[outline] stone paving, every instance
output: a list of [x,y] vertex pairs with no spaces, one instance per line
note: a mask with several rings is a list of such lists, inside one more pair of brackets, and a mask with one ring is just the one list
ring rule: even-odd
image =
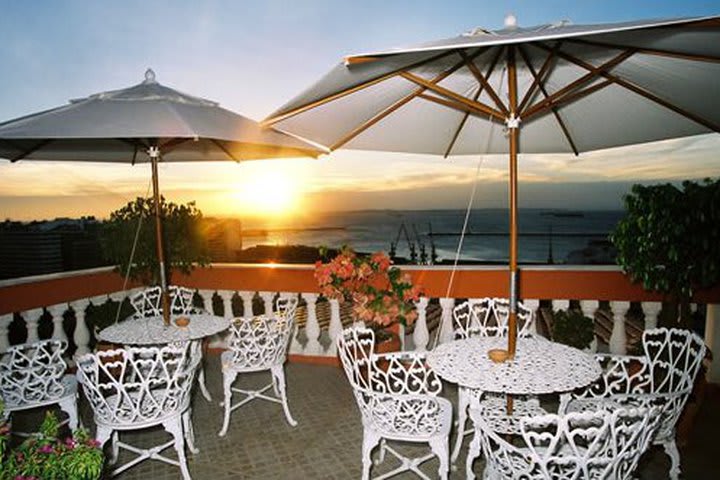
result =
[[[205,363],[208,386],[214,398],[210,404],[196,391],[193,413],[197,446],[201,452],[196,455],[189,454],[189,469],[194,479],[360,479],[362,427],[352,393],[341,368],[293,363],[286,366],[290,409],[298,424],[295,428],[287,424],[280,405],[264,401],[254,401],[233,412],[227,437],[220,438],[216,435],[221,426],[222,410],[218,403],[221,397],[221,377],[217,355],[210,355]],[[718,396],[716,391],[707,398],[696,425],[691,444],[681,450],[685,479],[720,478],[720,460],[715,441],[720,418],[717,407]],[[181,478],[178,468],[156,461],[146,461],[115,478],[123,480],[138,479],[164,480]],[[666,479],[669,463],[658,447],[654,447],[643,459],[639,473],[641,479]],[[169,440],[169,435],[158,429],[149,429],[141,432],[121,433],[122,441],[141,447],[147,447]],[[259,373],[238,378],[239,385],[260,386],[269,382],[269,374]],[[465,478],[464,464],[469,436],[455,468],[450,475],[451,480]],[[399,464],[388,454],[383,463],[372,468],[373,477],[392,470]],[[431,478],[437,478],[438,461],[433,459],[421,468]],[[409,446],[401,450],[421,457],[430,451],[427,446]],[[85,425],[93,425],[89,409],[84,401],[80,404]],[[454,403],[456,398],[455,388],[448,386],[444,392]],[[482,479],[483,461],[475,462],[475,472]],[[408,479],[419,478],[408,472],[393,478]],[[124,451],[119,458],[122,463],[132,456]],[[171,449],[166,451],[169,457],[176,457]]]

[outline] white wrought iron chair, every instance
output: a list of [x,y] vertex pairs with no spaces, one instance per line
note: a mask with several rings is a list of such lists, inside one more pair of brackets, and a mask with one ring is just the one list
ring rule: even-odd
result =
[[[137,293],[130,298],[130,302],[135,311],[133,318],[138,319],[162,315],[162,292],[161,287],[157,286],[147,288]],[[177,286],[169,286],[168,288],[170,303],[170,310],[172,315],[183,315],[200,314],[204,312],[202,309],[195,307],[193,303],[194,291],[185,287]],[[204,367],[200,357],[199,368],[198,381],[201,393],[208,402],[213,400],[206,385]],[[202,355],[202,350],[195,347],[192,351]],[[202,340],[197,340],[195,343],[202,344]]]
[[[116,468],[111,475],[116,475],[147,459],[154,459],[179,467],[184,480],[190,480],[185,453],[185,445],[194,450],[194,434],[191,421],[190,394],[197,365],[197,356],[192,354],[188,345],[169,345],[162,347],[128,347],[124,349],[102,351],[84,355],[77,361],[77,373],[78,379],[94,413],[94,419],[97,426],[96,438],[102,446],[111,439],[110,463],[116,463],[120,447],[136,454],[136,458]],[[174,438],[168,442],[148,449],[143,449],[118,441],[118,431],[140,430],[160,425]],[[160,452],[172,446],[176,449],[178,460],[163,456]]]
[[[528,480],[575,479],[620,480],[631,478],[641,455],[647,448],[660,423],[660,407],[616,409],[561,415],[554,414],[520,418],[519,425],[520,446],[513,445],[492,429],[482,415],[471,412],[477,428],[477,434],[471,445],[471,450],[482,448],[487,463],[483,477],[487,479]],[[468,480],[476,478],[469,463],[465,474]]]
[[[49,339],[37,342],[12,346],[0,357],[0,396],[5,404],[5,411],[9,415],[14,412],[57,404],[68,416],[67,422],[71,430],[78,429],[77,396],[77,383],[73,375],[65,375],[67,365],[62,356],[67,348],[67,341]],[[15,433],[23,435],[20,431]]]
[[[429,478],[418,468],[421,464],[435,456],[439,458],[438,472],[441,479],[447,479],[449,471],[449,436],[452,423],[452,404],[446,399],[439,397],[443,384],[426,363],[424,354],[413,352],[404,352],[385,354],[374,354],[375,337],[373,330],[362,328],[347,328],[337,340],[338,350],[345,372],[352,386],[363,424],[362,471],[362,480],[368,480],[370,476],[372,449],[381,444],[379,462],[383,462],[386,451],[401,461],[401,466],[380,476],[376,480],[384,479],[408,470],[427,480]],[[420,458],[408,459],[386,444],[387,440],[429,443],[432,453]]]
[[[221,437],[226,435],[229,425],[231,412],[257,398],[281,404],[287,421],[293,427],[297,425],[289,410],[287,398],[284,365],[291,336],[294,331],[295,316],[298,300],[296,296],[290,297],[281,296],[276,300],[276,311],[268,314],[246,318],[237,318],[231,326],[228,341],[229,349],[221,354],[221,364],[223,377],[224,399],[222,404],[224,408],[223,425],[219,433]],[[271,371],[272,382],[258,390],[248,390],[232,387],[239,373]],[[243,399],[233,405],[232,400],[233,393],[244,395]],[[271,387],[274,391],[275,396],[265,394]]]
[[[525,416],[543,415],[547,413],[540,405],[539,401],[536,397],[528,396],[514,397],[513,417],[506,416],[506,396],[488,393],[473,389],[458,387],[458,418],[457,435],[452,454],[452,462],[457,460],[465,436],[473,432],[473,428],[466,428],[468,411],[473,399],[481,403],[486,422],[490,422],[497,433],[516,433],[518,425],[516,419]],[[453,310],[453,316],[456,338],[464,339],[476,336],[507,336],[508,329],[509,301],[503,298],[485,298],[481,299],[470,299],[456,306]],[[535,333],[535,313],[519,302],[517,319],[518,325],[518,337],[526,337]]]
[[680,465],[680,456],[675,442],[676,424],[691,392],[706,350],[703,340],[697,335],[686,330],[661,328],[644,331],[643,339],[644,356],[627,356],[597,355],[596,357],[603,369],[603,374],[599,380],[586,388],[574,392],[562,399],[560,411],[591,411],[601,408],[629,404],[651,405],[661,401],[665,406],[659,428],[653,439],[654,444],[662,445],[671,461],[670,478],[674,480],[678,479],[681,472]]

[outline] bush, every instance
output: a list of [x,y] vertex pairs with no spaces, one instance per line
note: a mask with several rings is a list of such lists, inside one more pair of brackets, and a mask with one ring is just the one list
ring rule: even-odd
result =
[[554,317],[552,331],[552,337],[554,341],[582,350],[588,348],[591,344],[594,337],[594,320],[585,316],[580,312],[575,310],[554,312]]

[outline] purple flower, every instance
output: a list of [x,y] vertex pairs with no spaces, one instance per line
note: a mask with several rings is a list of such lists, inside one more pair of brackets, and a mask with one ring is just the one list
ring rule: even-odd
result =
[[88,440],[87,445],[91,447],[96,448],[100,447],[100,442],[96,439],[92,438]]
[[72,449],[76,446],[76,441],[71,437],[67,437],[64,441],[64,443],[67,448]]
[[39,448],[39,452],[41,453],[48,454],[53,453],[54,450],[52,445],[44,445]]

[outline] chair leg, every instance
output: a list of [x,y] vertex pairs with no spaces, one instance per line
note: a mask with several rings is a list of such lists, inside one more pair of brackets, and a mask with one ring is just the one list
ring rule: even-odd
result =
[[288,405],[286,390],[286,385],[283,366],[282,365],[278,365],[271,368],[271,372],[273,377],[273,384],[279,392],[282,402],[283,409],[288,423],[293,427],[297,426],[297,421],[292,418]]
[[384,462],[386,451],[386,439],[382,438],[380,442],[380,449],[378,458],[375,464],[378,465]]
[[467,422],[467,411],[469,403],[468,392],[465,388],[458,388],[458,422],[456,432],[456,438],[451,459],[453,463],[456,462],[460,452],[465,435],[465,426]]
[[441,480],[447,480],[449,472],[449,438],[445,437],[443,438],[436,438],[429,441],[431,449],[438,458],[440,463],[438,471]]
[[118,437],[119,435],[117,431],[113,431],[110,439],[111,443],[110,456],[109,460],[109,464],[112,465],[116,463],[119,455],[119,450]]
[[[102,450],[106,442],[112,437],[117,434],[113,430],[107,427],[101,425],[97,425],[95,437],[100,449]],[[111,459],[111,463],[114,463],[114,460]]]
[[231,403],[232,399],[232,392],[231,387],[235,380],[237,373],[233,371],[223,370],[223,379],[224,399],[223,403],[224,409],[223,425],[218,435],[222,437],[226,435],[229,426],[230,416],[232,405]]
[[671,467],[669,472],[669,476],[671,480],[678,480],[681,472],[680,465],[680,455],[674,438],[667,441],[663,442],[663,447],[666,454],[670,457],[671,463]]
[[372,464],[371,454],[373,450],[381,440],[381,437],[376,433],[367,429],[364,429],[363,434],[362,457],[362,480],[370,480],[370,471]]
[[199,454],[199,449],[195,445],[194,427],[192,421],[192,409],[188,408],[182,416],[183,428],[185,436],[186,441],[189,449],[193,454]]
[[68,415],[69,419],[68,423],[70,430],[74,432],[74,431],[78,429],[79,425],[77,406],[77,399],[75,395],[69,397],[63,398],[59,403],[59,408],[63,411]]
[[480,437],[476,432],[470,444],[467,456],[466,465],[466,480],[475,480],[475,475],[473,471],[473,465],[476,458],[480,456],[481,447],[481,443]]
[[202,363],[199,366],[198,381],[202,395],[208,402],[212,402],[212,398],[206,385],[205,378],[205,369]]
[[185,452],[185,445],[182,424],[182,420],[180,416],[177,417],[163,422],[163,427],[174,437],[174,446],[178,456],[178,462],[181,470],[182,476],[184,480],[192,480],[188,470],[187,462]]

